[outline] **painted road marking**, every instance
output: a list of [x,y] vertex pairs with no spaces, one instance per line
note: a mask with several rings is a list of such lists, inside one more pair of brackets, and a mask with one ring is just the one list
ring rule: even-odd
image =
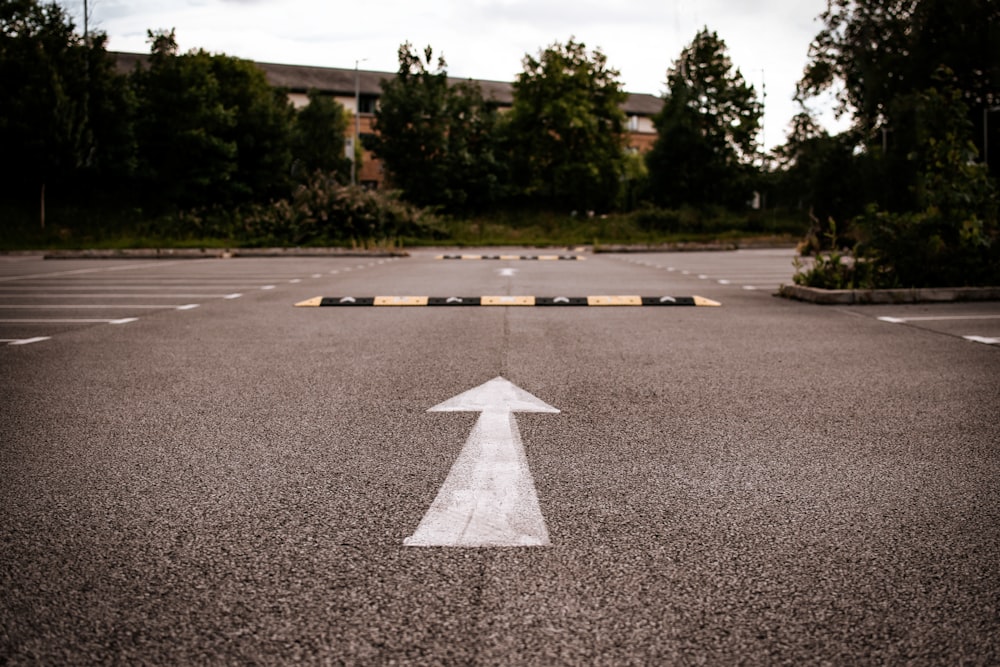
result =
[[943,321],[966,320],[981,320],[1000,319],[1000,315],[968,315],[964,316],[924,316],[899,318],[887,316],[876,318],[881,321],[891,323],[900,323],[924,321]]
[[547,546],[549,537],[516,422],[515,412],[559,413],[559,411],[500,376],[431,408],[427,412],[480,412],[477,422],[435,499],[412,536],[403,540],[406,546],[497,547],[514,546]]
[[437,260],[501,260],[518,261],[522,260],[531,261],[535,260],[542,261],[584,261],[585,257],[574,255],[439,255],[434,258]]
[[5,343],[8,345],[25,345],[43,341],[50,340],[50,337],[31,337],[33,338],[21,339],[0,339],[0,343]]
[[511,277],[515,276],[518,270],[514,268],[503,268],[498,270],[499,275],[502,277]]
[[722,303],[699,296],[652,296],[620,295],[576,297],[562,295],[553,297],[515,296],[469,296],[431,297],[425,296],[325,297],[319,296],[295,303],[296,307],[362,306],[596,306],[686,306],[719,307]]
[[157,261],[155,262],[146,262],[134,264],[121,265],[112,267],[104,267],[81,269],[34,274],[0,277],[0,282],[4,282],[26,280],[38,278],[44,279],[63,276],[105,272],[117,271],[157,266],[156,267],[170,266],[179,262],[167,262]]
[[34,324],[42,323],[47,324],[69,324],[102,323],[120,325],[137,321],[139,318],[124,318],[120,319],[0,319],[0,323],[5,324],[23,324],[27,323]]
[[[130,299],[145,299],[168,298],[176,299],[183,298],[200,298],[204,299],[217,298],[229,299],[236,298],[242,295],[205,294],[199,293],[171,294],[116,294],[100,293],[82,294],[78,293],[72,294],[51,293],[35,294],[5,294],[0,287],[0,294],[3,298],[40,299],[56,298],[67,299],[99,298]],[[170,305],[149,306],[151,307],[162,308],[170,308]],[[65,306],[76,308],[84,306]]]
[[985,337],[977,336],[963,336],[963,338],[970,341],[975,342],[991,345],[1000,345],[1000,338]]
[[164,304],[158,305],[135,305],[131,304],[125,305],[120,304],[106,305],[83,304],[77,305],[39,305],[35,304],[29,305],[20,305],[0,304],[0,310],[19,309],[41,310],[60,309],[78,310],[89,309],[138,309],[142,310],[151,309],[155,309],[159,310],[170,309],[184,310],[197,307],[197,304],[177,305]]

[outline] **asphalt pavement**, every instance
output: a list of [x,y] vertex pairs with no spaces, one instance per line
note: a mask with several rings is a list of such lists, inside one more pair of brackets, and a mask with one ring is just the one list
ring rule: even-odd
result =
[[[599,255],[578,252],[585,260],[439,260],[431,249],[404,258],[276,258],[46,261],[32,256],[0,259],[0,664],[719,665],[1000,665],[1000,303],[823,307],[773,297],[778,285],[792,280],[791,249],[730,252]],[[492,485],[509,473],[536,498],[548,539],[534,546],[416,546],[408,543],[470,445],[485,451],[499,438],[524,455],[488,473]],[[405,307],[294,307],[314,297],[702,296],[722,307],[539,306]],[[448,401],[499,377],[517,387],[503,395],[522,407],[492,421]],[[516,497],[461,491],[479,514]],[[552,408],[530,412],[523,391]]]

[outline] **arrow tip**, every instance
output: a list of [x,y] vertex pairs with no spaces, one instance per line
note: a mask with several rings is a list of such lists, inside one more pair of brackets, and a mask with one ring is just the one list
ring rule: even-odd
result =
[[498,377],[432,407],[428,411],[444,411],[483,412],[489,410],[497,410],[505,412],[528,412],[559,413],[560,411],[546,403],[502,377]]

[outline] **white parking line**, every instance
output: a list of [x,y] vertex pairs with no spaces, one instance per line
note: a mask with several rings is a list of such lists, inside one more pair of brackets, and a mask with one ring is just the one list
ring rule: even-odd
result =
[[35,319],[0,319],[0,324],[71,324],[102,323],[119,325],[134,322],[139,318],[105,319],[49,319],[37,318]]
[[50,340],[50,337],[31,337],[33,338],[21,339],[0,339],[0,343],[5,343],[8,345],[25,345],[43,341]]
[[124,270],[155,266],[162,267],[176,264],[179,262],[164,262],[159,260],[155,262],[146,262],[138,264],[119,265],[119,266],[82,269],[36,274],[0,277],[0,282],[4,282],[26,280],[36,278],[46,278],[64,276]]
[[963,336],[963,338],[970,341],[975,342],[991,345],[1000,345],[1000,338],[996,338],[976,336]]
[[[238,298],[231,295],[223,294],[207,294],[195,293],[173,294],[129,294],[85,293],[68,294],[62,293],[24,294],[5,294],[0,288],[0,298],[39,299],[57,298],[64,299],[104,298],[113,299],[152,299],[163,298],[178,299],[182,298],[187,299],[197,298],[202,299],[229,298]],[[170,307],[168,306],[156,306],[160,307]]]
[[16,309],[23,310],[27,309],[34,310],[65,309],[75,310],[88,309],[157,309],[161,310],[170,309],[185,310],[197,307],[197,304],[175,305],[168,304],[156,305],[125,305],[121,304],[105,305],[84,304],[76,305],[67,305],[63,304],[55,305],[18,305],[0,304],[0,310]]
[[878,317],[877,319],[884,322],[893,323],[901,323],[923,321],[940,321],[963,320],[979,320],[1000,319],[1000,315],[968,315],[964,316],[930,316],[908,317],[901,318],[893,317]]

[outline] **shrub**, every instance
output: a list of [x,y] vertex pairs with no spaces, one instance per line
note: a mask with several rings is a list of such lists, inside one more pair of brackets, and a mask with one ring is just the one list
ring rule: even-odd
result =
[[297,187],[291,199],[273,202],[267,205],[250,207],[243,215],[243,234],[248,242],[257,245],[357,244],[364,245],[407,237],[420,237],[436,235],[435,218],[421,209],[401,201],[395,193],[386,193],[353,186],[341,186],[331,175],[317,174],[307,182]]

